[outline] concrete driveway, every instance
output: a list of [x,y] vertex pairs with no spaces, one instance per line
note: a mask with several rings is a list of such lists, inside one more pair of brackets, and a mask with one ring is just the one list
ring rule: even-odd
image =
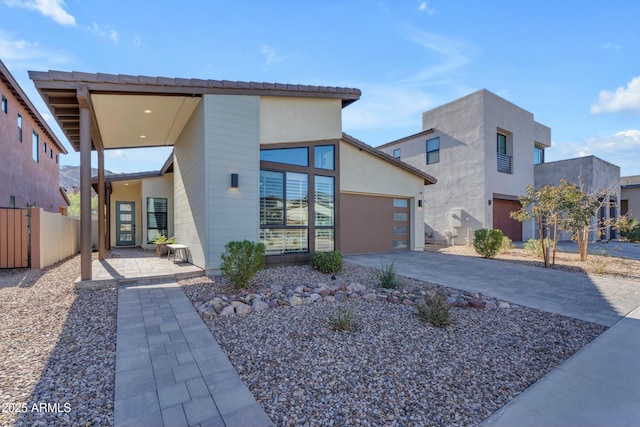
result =
[[399,274],[432,283],[472,292],[477,292],[521,305],[587,321],[610,327],[640,305],[640,285],[619,280],[528,266],[489,259],[461,256],[431,252],[403,252],[345,256],[347,262],[378,267],[396,261]]
[[484,259],[428,252],[406,252],[369,255],[345,256],[348,262],[377,267],[396,261],[399,274],[425,281],[472,292],[478,292],[522,305],[611,327],[570,358],[482,422],[483,427],[538,426],[640,426],[640,367],[638,356],[640,350],[640,285],[636,283]]

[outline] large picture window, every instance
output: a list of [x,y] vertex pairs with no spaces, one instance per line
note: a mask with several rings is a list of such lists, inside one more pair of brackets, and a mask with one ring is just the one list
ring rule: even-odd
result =
[[288,144],[283,146],[262,145],[260,152],[261,167],[260,174],[260,241],[266,246],[266,255],[285,255],[294,262],[306,260],[312,251],[331,251],[335,249],[336,232],[336,191],[338,155],[335,144],[328,144],[323,141],[318,143],[296,144]]
[[152,243],[160,234],[168,238],[168,202],[166,198],[155,198],[149,197],[147,200],[147,243]]

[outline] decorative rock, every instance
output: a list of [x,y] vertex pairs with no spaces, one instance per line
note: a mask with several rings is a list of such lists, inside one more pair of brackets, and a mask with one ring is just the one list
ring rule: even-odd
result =
[[374,293],[368,293],[363,296],[363,299],[369,302],[371,302],[377,300],[377,295]]
[[235,308],[239,306],[244,304],[243,302],[237,301],[233,301],[229,304]]
[[257,298],[253,300],[252,307],[254,311],[258,312],[266,310],[270,307],[268,303],[265,303],[261,298]]
[[358,283],[352,283],[347,286],[346,285],[346,290],[350,292],[362,292],[367,290],[367,288],[365,286]]
[[328,296],[323,297],[323,301],[327,302],[332,303],[336,301],[336,299],[335,297],[331,295],[326,295]]
[[498,308],[502,309],[506,309],[511,308],[511,306],[508,302],[502,301],[500,301],[498,305]]
[[478,298],[471,298],[473,299],[469,300],[469,305],[474,308],[478,310],[484,310],[486,305],[485,301],[482,300]]
[[214,311],[218,314],[220,314],[224,307],[225,306],[221,303],[219,304],[214,304],[213,307]]
[[235,308],[231,305],[227,305],[229,306],[224,307],[220,313],[218,314],[221,316],[228,316],[234,314],[235,314]]
[[399,304],[400,303],[400,299],[396,296],[390,296],[387,298],[388,302],[395,304]]
[[313,300],[311,301],[315,302],[321,299],[323,297],[320,294],[316,293],[312,293],[308,296]]
[[241,304],[235,308],[237,314],[241,314],[242,315],[247,314],[253,311],[253,308],[250,306],[246,304]]
[[323,297],[325,297],[331,294],[331,290],[327,288],[323,288],[317,293]]
[[291,306],[298,306],[303,304],[303,303],[302,299],[298,296],[294,295],[295,296],[290,297],[288,301]]
[[490,301],[486,303],[485,308],[487,310],[494,310],[498,308],[496,304],[493,302]]
[[414,301],[408,298],[405,298],[402,302],[404,305],[411,306],[415,305]]
[[346,298],[346,294],[342,293],[343,292],[339,292],[334,295],[335,302],[336,301],[340,302],[345,300]]

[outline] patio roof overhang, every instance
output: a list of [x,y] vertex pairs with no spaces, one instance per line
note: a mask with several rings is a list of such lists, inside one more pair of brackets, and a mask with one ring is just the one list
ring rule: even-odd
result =
[[92,150],[164,146],[170,146],[174,144],[204,94],[308,97],[341,99],[343,108],[360,98],[361,93],[359,89],[347,88],[265,83],[173,78],[51,71],[45,72],[29,71],[29,75],[60,127],[76,151],[80,151],[80,106],[85,101],[91,111],[91,128]]

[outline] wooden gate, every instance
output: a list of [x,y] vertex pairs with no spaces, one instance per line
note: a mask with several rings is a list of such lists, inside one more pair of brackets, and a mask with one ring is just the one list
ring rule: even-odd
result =
[[23,268],[30,268],[30,209],[26,208],[0,208],[0,269]]

